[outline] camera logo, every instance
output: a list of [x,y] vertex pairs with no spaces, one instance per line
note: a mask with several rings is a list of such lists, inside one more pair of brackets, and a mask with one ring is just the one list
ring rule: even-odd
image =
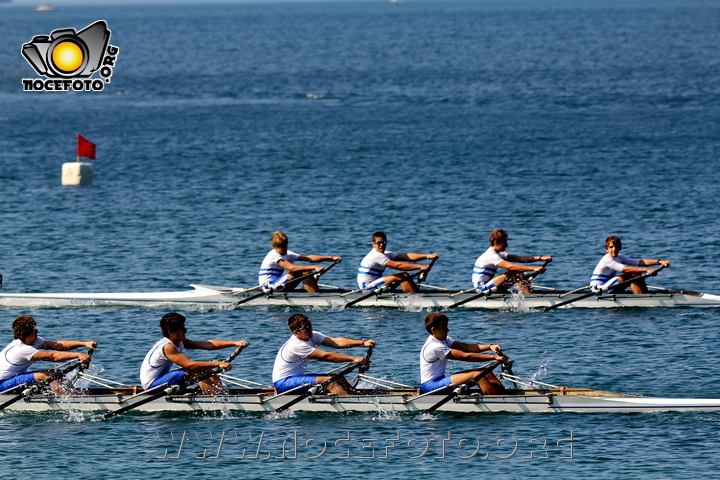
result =
[[[47,79],[22,79],[24,91],[103,91],[105,83],[109,83],[120,48],[108,44],[111,34],[106,22],[101,20],[78,32],[72,28],[56,29],[49,35],[38,35],[22,46],[21,53],[37,73]],[[97,70],[102,79],[90,78]]]

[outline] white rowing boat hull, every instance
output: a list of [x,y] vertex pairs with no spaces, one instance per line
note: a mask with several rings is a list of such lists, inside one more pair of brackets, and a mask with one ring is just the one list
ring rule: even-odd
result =
[[[0,306],[12,307],[127,306],[165,307],[171,305],[196,304],[223,307],[230,307],[258,292],[243,293],[243,289],[236,288],[193,285],[194,290],[174,292],[112,293],[74,293],[22,294],[6,293],[0,294]],[[696,307],[701,308],[720,307],[720,296],[690,291],[660,291],[644,295],[624,294],[609,294],[599,297],[593,296],[559,308],[673,307]],[[262,296],[245,303],[240,306],[263,306],[339,308],[365,294],[332,290],[314,294],[303,292],[278,293],[268,296]],[[355,305],[357,307],[374,307],[410,309],[446,308],[457,302],[470,298],[474,294],[462,294],[453,296],[453,292],[430,291],[417,294],[386,294],[370,297]],[[522,295],[507,294],[478,298],[457,308],[472,309],[531,309],[544,308],[583,295],[579,293],[561,297],[563,290]]]
[[[487,413],[558,413],[562,412],[615,413],[679,411],[720,411],[720,399],[657,398],[625,396],[585,389],[521,390],[514,395],[484,396],[478,394],[464,395],[444,404],[438,411],[470,414]],[[330,395],[320,395],[297,403],[290,409],[297,412],[352,413],[422,413],[443,399],[444,395],[430,395],[419,398],[410,390],[394,392],[342,397]],[[262,413],[269,413],[297,397],[292,395],[274,397],[270,391],[256,391],[249,393],[231,391],[231,395],[219,396],[193,395],[180,395],[161,398],[137,407],[136,412],[224,412],[232,411]],[[131,399],[129,394],[104,392],[100,389],[92,389],[89,395],[62,397],[41,395],[14,403],[7,410],[26,412],[65,412],[71,410],[102,413],[116,410],[143,399],[143,395]],[[0,395],[0,403],[10,399],[14,395]]]

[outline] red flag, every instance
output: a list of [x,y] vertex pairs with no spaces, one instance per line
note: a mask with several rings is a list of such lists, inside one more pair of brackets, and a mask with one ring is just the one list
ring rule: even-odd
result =
[[96,146],[94,143],[90,142],[84,138],[78,133],[77,156],[92,159],[96,159],[95,155],[96,151]]

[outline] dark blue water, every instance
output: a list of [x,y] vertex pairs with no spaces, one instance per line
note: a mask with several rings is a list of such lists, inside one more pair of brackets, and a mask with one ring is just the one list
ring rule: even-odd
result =
[[[585,286],[609,233],[622,236],[625,255],[669,259],[674,263],[654,280],[656,285],[718,293],[720,149],[720,7],[709,1],[546,1],[540,2],[386,2],[155,6],[63,7],[53,14],[36,14],[26,7],[0,6],[0,268],[7,292],[176,290],[193,283],[251,286],[273,230],[284,230],[297,253],[340,254],[345,258],[323,281],[348,288],[376,230],[388,232],[391,250],[441,253],[429,283],[467,289],[472,265],[494,227],[510,232],[510,253],[554,255],[555,261],[537,283],[551,287]],[[0,413],[0,472],[11,477],[165,477],[169,475],[322,478],[453,476],[648,478],[696,478],[718,469],[717,413],[610,415],[439,415],[434,421],[387,415],[313,416],[268,420],[249,415],[208,416],[130,415],[106,423],[83,415],[25,415]],[[718,396],[718,310],[457,312],[451,316],[451,335],[458,340],[502,343],[519,372],[555,384],[661,396]],[[100,345],[92,368],[109,378],[134,385],[142,357],[159,335],[157,323],[164,311],[134,308],[0,310],[1,344],[11,341],[10,324],[18,314],[34,314],[45,338],[95,339]],[[35,75],[20,53],[22,43],[58,28],[80,28],[104,18],[120,51],[112,81],[102,93],[23,93],[21,79]],[[357,310],[349,312],[309,312],[318,329],[331,334],[378,340],[372,374],[406,383],[417,384],[416,354],[424,339],[423,312]],[[237,375],[268,383],[276,349],[286,340],[288,309],[189,309],[190,338],[248,338],[253,345],[235,362]],[[93,188],[61,187],[60,164],[73,160],[77,132],[99,145]],[[285,450],[297,434],[298,459]],[[229,440],[216,460],[218,441],[224,433]],[[51,457],[56,469],[39,469]],[[322,437],[329,449],[317,457]],[[566,441],[575,438],[572,459]]]

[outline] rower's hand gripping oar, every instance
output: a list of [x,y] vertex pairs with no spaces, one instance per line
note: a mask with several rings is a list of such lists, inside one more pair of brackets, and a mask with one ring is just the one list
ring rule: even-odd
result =
[[[336,382],[356,368],[363,368],[360,362],[355,362],[337,373],[327,380],[313,386],[307,391],[269,413],[279,413],[289,409],[296,404],[306,399],[327,388],[331,384]],[[369,368],[370,362],[370,357],[372,353],[373,347],[368,347],[368,351],[365,357],[367,361],[367,367],[363,372]]]
[[[498,292],[499,286],[494,286],[488,289],[482,291],[476,295],[470,297],[459,301],[445,308],[449,310],[470,302],[484,296],[489,297],[494,293]],[[536,276],[540,274],[542,270],[538,270],[531,273],[527,275],[523,275],[523,277],[517,281],[532,281]],[[546,260],[541,267],[541,269],[546,267],[552,260]]]
[[[14,397],[0,405],[0,410],[7,408],[21,399],[29,397],[38,393],[44,388],[53,382],[65,376],[74,370],[80,367],[85,363],[79,361],[64,368],[57,368],[47,379],[33,384]],[[87,355],[91,357],[97,344],[93,343],[88,351]],[[20,386],[28,385],[26,383]]]
[[360,378],[365,372],[369,370],[371,362],[370,361],[374,346],[369,346],[365,358],[367,361],[365,365],[361,365],[358,370],[358,373],[354,380],[352,384],[353,387],[356,387],[359,382]]
[[[139,407],[145,404],[168,395],[181,393],[195,384],[206,380],[223,372],[224,368],[215,368],[207,371],[193,378],[188,380],[187,377],[179,382],[178,384],[170,385],[166,388],[158,392],[143,399],[114,411],[104,414],[103,418],[108,419]],[[231,363],[242,351],[247,345],[236,347],[238,348],[223,362]],[[163,384],[148,391],[152,391],[164,385]]]
[[465,393],[470,388],[477,383],[483,378],[492,372],[497,366],[503,363],[499,360],[495,360],[486,367],[481,370],[477,375],[467,382],[459,385],[449,394],[441,400],[422,413],[428,414],[433,412],[456,397]]
[[590,297],[594,295],[599,298],[602,294],[607,293],[609,290],[623,288],[633,283],[655,275],[664,268],[664,265],[651,272],[640,276],[629,279],[612,286],[599,288],[595,291],[552,305],[544,308],[543,311],[547,311],[555,309]]
[[[269,296],[282,286],[286,285],[291,282],[301,282],[301,281],[311,277],[315,277],[318,278],[329,271],[331,268],[342,260],[334,260],[331,264],[324,268],[319,271],[314,271],[291,280],[281,285],[274,286],[268,286],[266,290],[236,302],[236,305],[240,305],[251,301],[257,298],[264,296]],[[244,292],[239,292],[240,295]]]
[[417,282],[416,283],[418,287],[425,281],[434,264],[437,260],[440,257],[434,257],[429,264],[427,269],[423,270],[419,273]]

